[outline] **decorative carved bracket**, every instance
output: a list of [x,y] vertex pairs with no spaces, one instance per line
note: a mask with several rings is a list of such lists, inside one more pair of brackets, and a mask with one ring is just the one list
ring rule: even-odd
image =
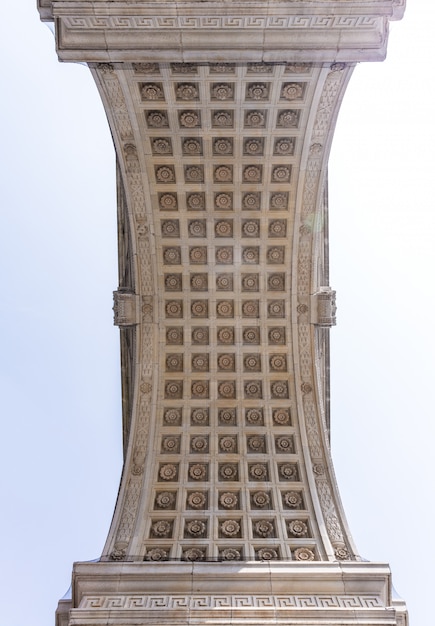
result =
[[122,289],[113,292],[114,300],[114,304],[113,308],[114,314],[114,325],[121,327],[127,327],[136,325],[139,321],[138,308],[138,296],[131,291]]
[[322,327],[330,327],[336,325],[336,292],[329,287],[321,287],[319,291],[311,296],[311,323],[315,324]]

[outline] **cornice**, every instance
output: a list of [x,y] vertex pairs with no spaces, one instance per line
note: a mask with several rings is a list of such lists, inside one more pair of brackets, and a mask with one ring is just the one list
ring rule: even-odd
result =
[[314,61],[347,61],[380,60],[385,59],[389,19],[400,19],[404,9],[404,0],[372,0],[359,2],[320,0],[309,2],[277,2],[273,0],[224,2],[209,1],[201,2],[153,2],[61,1],[39,0],[41,19],[55,21],[58,53],[61,60],[93,62],[159,61],[178,60],[202,62],[232,60],[236,53],[239,61],[283,61],[287,60]]
[[236,620],[251,623],[284,621],[288,623],[328,625],[334,623],[354,623],[377,624],[384,626],[406,626],[406,613],[403,606],[392,600],[390,571],[387,565],[380,563],[296,563],[292,562],[270,563],[245,562],[237,564],[205,563],[158,563],[75,563],[73,575],[73,596],[70,614],[71,624],[92,624],[96,626],[104,623],[140,623],[166,625],[189,622],[215,624]]

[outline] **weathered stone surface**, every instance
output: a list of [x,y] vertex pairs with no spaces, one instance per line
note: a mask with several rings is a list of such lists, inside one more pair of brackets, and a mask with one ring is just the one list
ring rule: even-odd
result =
[[399,0],[284,2],[100,2],[40,0],[41,17],[55,20],[59,58],[88,62],[106,108],[117,155],[119,174],[120,274],[124,279],[115,295],[115,322],[121,326],[124,400],[125,463],[115,513],[100,563],[75,565],[70,617],[63,602],[58,612],[58,625],[212,623],[232,619],[246,624],[279,619],[317,624],[354,623],[405,626],[407,613],[391,599],[389,570],[384,566],[362,563],[348,530],[335,483],[328,440],[328,330],[335,322],[335,294],[328,285],[326,166],[337,114],[356,61],[382,59],[385,54],[388,20],[399,18],[405,5]]
[[[74,568],[71,608],[69,625],[78,626],[115,626],[121,622],[169,626],[174,623],[221,624],[223,620],[247,625],[280,621],[287,623],[330,625],[338,622],[345,624],[365,623],[386,626],[406,626],[406,614],[400,602],[391,598],[390,573],[387,566],[374,563],[305,563],[264,563],[246,562],[242,564],[232,563],[156,563],[120,563],[76,564]],[[66,609],[64,601],[58,615],[58,626],[69,623],[62,620]],[[113,585],[114,579],[119,581],[115,590]]]
[[233,62],[236,57],[239,62],[284,61],[347,61],[380,60],[385,57],[388,27],[388,20],[401,18],[404,8],[404,0],[371,0],[361,3],[343,1],[319,0],[307,3],[289,1],[276,3],[272,0],[257,2],[234,1],[229,4],[213,1],[199,2],[116,2],[103,1],[39,0],[40,13],[43,19],[56,21],[57,31],[58,55],[64,60],[127,62],[156,61],[162,62],[171,60]]

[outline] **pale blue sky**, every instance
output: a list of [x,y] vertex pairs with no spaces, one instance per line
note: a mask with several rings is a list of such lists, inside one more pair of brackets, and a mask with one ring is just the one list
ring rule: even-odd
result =
[[[1,102],[2,205],[0,235],[2,304],[0,308],[3,453],[1,457],[3,564],[0,585],[4,626],[53,625],[55,605],[69,586],[72,562],[99,557],[113,512],[121,468],[121,433],[118,330],[112,325],[112,291],[117,287],[114,153],[104,112],[88,70],[83,66],[57,63],[51,32],[39,22],[34,0],[20,0],[20,9],[2,8],[1,32],[3,95]],[[434,130],[435,93],[431,57],[435,6],[428,0],[411,0],[404,21],[393,24],[387,62],[357,67],[340,113],[330,164],[331,286],[338,291],[338,326],[332,330],[332,442],[337,475],[350,527],[360,551],[366,559],[390,562],[397,591],[408,601],[412,626],[433,626],[430,612],[435,545],[432,527],[433,505],[435,418],[433,404],[435,338],[431,328],[435,305],[433,272],[435,267]]]

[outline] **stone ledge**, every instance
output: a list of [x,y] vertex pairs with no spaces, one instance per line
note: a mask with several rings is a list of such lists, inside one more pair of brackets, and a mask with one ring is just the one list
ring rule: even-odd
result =
[[401,605],[393,606],[391,595],[391,578],[388,566],[376,563],[330,563],[324,562],[298,563],[284,562],[202,563],[75,563],[73,575],[73,601],[69,622],[70,626],[128,623],[135,624],[145,623],[149,624],[198,623],[217,624],[229,619],[245,624],[262,623],[275,623],[277,619],[303,624],[314,619],[319,626],[339,622],[346,625],[364,623],[382,626],[406,626],[406,612]]
[[123,2],[57,1],[39,0],[41,19],[55,21],[58,55],[61,60],[93,62],[164,61],[172,60],[200,62],[234,60],[235,56],[240,61],[348,61],[381,60],[385,58],[389,19],[400,19],[404,9],[404,0],[371,0],[364,2],[317,0],[313,2],[277,2],[273,0],[224,2],[208,1],[198,3],[190,0],[183,3],[159,2],[127,3]]
[[66,600],[67,599],[63,599],[58,602],[58,606],[56,612],[56,619],[55,626],[68,626],[69,620],[69,613],[72,607],[72,602],[70,599]]

